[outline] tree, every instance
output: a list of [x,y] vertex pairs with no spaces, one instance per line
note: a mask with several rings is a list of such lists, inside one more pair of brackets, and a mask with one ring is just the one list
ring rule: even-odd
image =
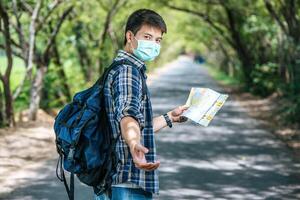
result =
[[[10,79],[11,71],[13,66],[12,49],[11,45],[12,41],[10,30],[9,17],[7,12],[5,6],[1,0],[0,2],[0,14],[1,18],[0,25],[1,31],[3,35],[5,41],[3,47],[5,50],[5,52],[7,60],[7,64],[6,69],[4,74],[3,75],[0,71],[0,79],[2,82],[4,90],[5,106],[5,115],[2,119],[6,121],[2,122],[2,124],[4,124],[8,123],[9,126],[15,126],[14,114],[13,109],[13,99],[10,87]],[[2,26],[3,23],[3,28]]]
[[[219,1],[194,1],[198,6],[190,6],[191,8],[181,7],[172,5],[167,0],[166,6],[172,9],[188,13],[194,15],[198,17],[206,23],[222,38],[235,50],[238,57],[241,62],[244,76],[247,87],[252,85],[251,73],[254,66],[252,53],[250,48],[243,36],[241,31],[247,17],[246,13],[240,8],[245,8],[246,5],[241,6],[237,6],[233,3],[227,0],[223,1]],[[203,7],[199,8],[199,5]]]
[[264,0],[265,6],[268,11],[274,20],[278,24],[282,31],[284,35],[280,48],[284,49],[286,51],[280,51],[279,59],[281,68],[281,75],[284,81],[290,84],[293,94],[298,95],[300,92],[300,36],[299,32],[300,28],[300,15],[299,17],[300,1],[298,0],[288,0],[282,1],[272,2],[268,0]]
[[[53,56],[53,46],[54,46],[56,37],[63,23],[74,8],[72,4],[65,3],[61,0],[57,0],[53,2],[50,1],[38,0],[34,3],[32,2],[28,3],[24,1],[13,1],[8,4],[15,18],[15,24],[12,25],[18,38],[18,43],[14,41],[14,49],[13,53],[24,60],[26,64],[26,73],[20,85],[16,91],[14,98],[17,98],[21,91],[26,79],[28,79],[32,82],[31,87],[30,94],[29,117],[30,120],[36,120],[36,116],[39,106],[41,98],[43,86],[43,79]],[[36,67],[36,72],[32,78],[33,63]],[[26,25],[29,27],[29,30],[25,29]],[[28,15],[27,19],[24,15]],[[61,5],[61,10],[58,9]],[[48,6],[44,6],[45,3]],[[63,3],[64,7],[62,7]]]

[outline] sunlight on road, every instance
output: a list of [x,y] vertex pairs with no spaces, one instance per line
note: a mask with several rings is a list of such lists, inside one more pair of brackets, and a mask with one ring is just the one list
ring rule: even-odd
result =
[[[157,135],[158,158],[161,162],[160,173],[160,182],[161,194],[157,199],[169,200],[176,199],[247,199],[260,199],[273,198],[286,199],[297,199],[300,195],[297,191],[300,183],[299,159],[294,159],[284,144],[273,136],[260,122],[248,116],[246,110],[235,100],[229,97],[224,106],[206,129],[190,121],[182,125],[176,125],[171,129],[166,129]],[[184,104],[191,87],[207,87],[222,92],[221,88],[208,75],[205,67],[195,64],[190,58],[184,57],[173,69],[160,76],[160,82],[152,86],[152,98],[154,111],[158,115],[169,110],[178,105]]]

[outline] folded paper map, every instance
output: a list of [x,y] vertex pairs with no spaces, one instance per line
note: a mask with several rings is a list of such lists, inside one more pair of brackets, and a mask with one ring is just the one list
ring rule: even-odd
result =
[[225,94],[221,94],[211,89],[207,88],[192,88],[189,95],[188,99],[185,105],[190,107],[187,110],[183,112],[182,116],[184,116],[201,125],[207,127],[210,122],[223,105],[228,97],[229,96]]

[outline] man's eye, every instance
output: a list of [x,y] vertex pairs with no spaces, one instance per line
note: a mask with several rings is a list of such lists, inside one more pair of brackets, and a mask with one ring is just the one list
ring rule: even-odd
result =
[[151,38],[151,37],[147,35],[143,37],[145,37],[145,39],[150,40]]
[[157,43],[160,44],[161,43],[161,39],[156,40]]

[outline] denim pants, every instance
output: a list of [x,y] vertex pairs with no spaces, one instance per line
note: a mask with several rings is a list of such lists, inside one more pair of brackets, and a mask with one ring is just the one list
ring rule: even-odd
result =
[[147,192],[142,189],[138,188],[134,188],[118,187],[112,187],[112,197],[113,198],[109,199],[108,195],[104,194],[103,194],[99,196],[95,195],[94,200],[147,200],[152,200],[152,193]]

